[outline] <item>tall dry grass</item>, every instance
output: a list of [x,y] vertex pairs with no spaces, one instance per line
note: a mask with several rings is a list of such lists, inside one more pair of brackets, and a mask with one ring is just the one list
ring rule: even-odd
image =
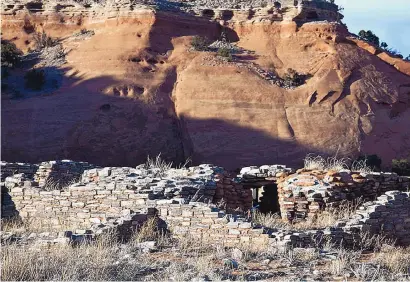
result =
[[346,170],[350,170],[355,172],[368,173],[372,173],[373,169],[367,165],[366,160],[357,161],[353,161],[348,158],[337,158],[337,156],[329,157],[325,158],[319,155],[312,154],[308,154],[304,159],[304,168],[308,170],[333,170],[337,171]]
[[360,198],[352,202],[347,201],[341,204],[340,206],[327,211],[322,212],[313,217],[310,217],[305,220],[301,221],[290,222],[281,218],[278,214],[273,214],[269,213],[265,214],[258,212],[254,213],[252,219],[254,223],[259,224],[266,227],[275,229],[296,230],[304,230],[319,229],[329,227],[334,227],[341,221],[347,220],[353,216],[358,208],[362,202]]

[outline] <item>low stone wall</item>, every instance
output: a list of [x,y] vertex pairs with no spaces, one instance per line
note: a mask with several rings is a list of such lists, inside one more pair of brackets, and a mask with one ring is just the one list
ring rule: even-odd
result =
[[410,245],[410,192],[390,191],[378,197],[376,201],[364,203],[356,212],[356,215],[350,220],[345,223],[338,224],[346,230],[351,230],[355,229],[372,234],[379,234],[395,239],[398,244],[406,246]]
[[360,200],[364,202],[374,200],[379,196],[388,191],[396,190],[403,191],[408,191],[410,187],[410,177],[401,177],[394,173],[380,173],[362,174],[349,171],[343,171],[339,172],[333,171],[311,171],[301,170],[296,173],[282,178],[278,180],[279,203],[281,208],[281,214],[284,219],[292,220],[298,220],[313,216],[321,211],[334,208],[347,201]]
[[255,226],[245,218],[238,215],[228,214],[221,210],[215,207],[188,205],[181,206],[169,206],[160,208],[160,217],[166,221],[172,229],[172,233],[177,236],[188,236],[206,243],[219,244],[217,245],[232,247],[240,244],[269,245],[269,236],[263,228]]
[[[134,168],[118,168],[110,167],[85,170],[77,183],[69,185],[66,189],[47,191],[37,182],[39,178],[49,178],[54,172],[58,175],[77,174],[89,164],[66,162],[49,162],[45,165],[39,165],[34,173],[34,166],[23,164],[7,166],[28,173],[21,173],[6,177],[2,185],[2,216],[19,216],[24,220],[36,220],[39,228],[43,226],[56,231],[72,230],[69,240],[74,241],[76,236],[97,234],[105,228],[117,228],[124,238],[148,219],[154,216],[161,220],[162,228],[171,229],[176,236],[188,236],[208,242],[231,246],[239,244],[248,244],[309,247],[323,241],[326,237],[337,244],[342,242],[345,246],[352,247],[359,241],[360,233],[381,234],[396,239],[399,244],[410,245],[410,193],[406,192],[409,188],[410,177],[400,177],[392,173],[359,174],[348,171],[333,172],[299,170],[296,174],[290,174],[292,170],[280,165],[244,168],[238,176],[234,177],[219,166],[205,165],[179,169],[152,168],[141,165]],[[290,230],[277,230],[255,225],[244,217],[252,203],[251,187],[274,184],[278,182],[279,202],[283,218],[293,220],[315,215],[321,211],[334,208],[345,202],[361,198],[366,201],[357,211],[356,216],[329,229],[298,232]]]
[[264,248],[271,246],[280,248],[299,247],[315,247],[330,241],[335,244],[340,244],[348,248],[358,248],[362,247],[361,237],[366,234],[371,235],[382,235],[395,240],[398,244],[406,246],[410,245],[410,192],[391,191],[379,197],[376,201],[362,205],[353,217],[345,222],[341,222],[336,226],[318,230],[311,230],[301,231],[273,229],[258,225],[253,223],[239,214],[228,214],[218,208],[202,203],[178,204],[161,204],[154,208],[146,208],[143,212],[128,214],[124,216],[109,219],[104,223],[94,223],[89,229],[50,233],[32,234],[25,240],[33,240],[39,237],[45,245],[70,242],[74,243],[90,239],[108,230],[116,230],[120,239],[126,240],[150,218],[156,218],[156,228],[165,232],[169,230],[175,237],[188,237],[206,243],[229,247],[247,244]]
[[94,223],[104,223],[110,218],[117,218],[140,210],[149,207],[173,203],[186,204],[190,202],[218,203],[228,210],[248,210],[252,204],[251,191],[242,187],[240,183],[235,182],[222,168],[209,165],[180,169],[169,169],[165,171],[154,168],[146,168],[142,165],[135,168],[96,168],[84,171],[78,183],[70,185],[64,190],[45,191],[38,183],[38,178],[50,177],[53,173],[68,175],[76,171],[72,168],[78,168],[80,172],[84,166],[80,163],[71,163],[68,169],[53,170],[51,166],[40,165],[34,177],[27,174],[16,174],[5,179],[4,186],[4,196],[9,195],[7,203],[1,206],[4,213],[15,214],[16,209],[20,218],[27,219],[34,218],[46,226],[50,226],[57,230],[72,228],[88,228]]
[[38,168],[38,165],[34,164],[22,163],[13,163],[1,162],[0,165],[1,175],[1,179],[2,183],[4,181],[6,177],[11,176],[15,174],[25,173],[26,174],[33,177],[36,172]]
[[[40,163],[34,177],[34,181],[36,181],[41,188],[46,185],[48,181],[52,185],[53,183],[57,184],[66,182],[68,183],[77,182],[85,170],[91,169],[96,166],[90,164],[86,162],[76,162],[68,160],[63,160],[61,161],[54,161],[44,162]],[[20,173],[24,173],[22,170]]]

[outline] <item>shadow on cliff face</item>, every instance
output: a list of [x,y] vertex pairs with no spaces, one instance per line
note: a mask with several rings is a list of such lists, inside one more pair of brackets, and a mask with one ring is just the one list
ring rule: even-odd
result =
[[[162,76],[159,84],[149,91],[140,85],[133,84],[141,72],[142,66],[131,67],[124,80],[117,80],[109,76],[87,78],[76,76],[64,77],[60,88],[46,96],[17,100],[5,100],[2,104],[2,160],[36,162],[55,159],[71,159],[79,161],[86,161],[103,166],[134,166],[145,161],[147,156],[155,156],[159,154],[167,160],[177,165],[192,155],[195,164],[206,162],[224,166],[231,170],[242,166],[270,163],[300,164],[306,153],[313,151],[292,141],[278,140],[259,130],[240,126],[221,120],[198,120],[181,117],[177,117],[171,97],[177,78],[176,67],[161,63],[161,57],[156,55],[173,50],[172,39],[180,36],[202,35],[214,40],[220,36],[221,28],[218,24],[205,21],[183,21],[169,25],[173,17],[165,15],[157,18],[150,32],[149,47],[143,51],[149,53],[145,61],[151,65],[151,71],[143,73],[146,79],[158,79],[157,75]],[[236,34],[227,32],[229,40],[234,41]],[[132,57],[131,61],[137,63],[139,57]],[[64,74],[68,73],[70,69],[63,69]]]
[[325,156],[326,152],[320,151],[304,146],[293,140],[282,140],[275,138],[260,130],[254,128],[239,126],[229,122],[217,119],[205,119],[203,120],[180,117],[185,127],[189,128],[189,140],[192,147],[192,159],[194,164],[207,163],[217,164],[226,168],[232,170],[246,166],[270,164],[284,164],[293,167],[298,168],[303,166],[303,158],[309,153],[319,154]]
[[[293,164],[299,162],[306,152],[311,151],[297,143],[277,140],[255,129],[240,127],[221,120],[207,120],[177,119],[174,113],[169,111],[170,99],[160,99],[152,103],[147,103],[141,95],[125,96],[121,94],[116,96],[112,93],[103,93],[108,86],[118,84],[113,78],[103,76],[80,81],[76,79],[66,77],[61,88],[51,95],[18,100],[3,100],[2,105],[2,159],[6,161],[35,162],[56,159],[71,159],[79,161],[85,161],[104,166],[133,166],[145,162],[147,155],[154,156],[160,153],[164,158],[177,164],[183,162],[184,158],[192,156],[195,163],[206,162],[224,166],[230,169],[252,164],[277,163]],[[159,90],[165,94],[169,92],[176,75],[175,68],[168,76],[169,81]],[[187,132],[186,127],[187,121],[195,131]]]
[[126,166],[135,165],[144,161],[148,155],[154,156],[161,152],[166,159],[182,163],[183,157],[179,139],[176,119],[165,110],[162,102],[152,103],[145,101],[143,95],[135,92],[131,95],[129,91],[113,88],[111,93],[106,92],[107,87],[121,83],[110,77],[104,76],[80,81],[78,79],[66,77],[61,88],[48,96],[34,97],[28,99],[12,100],[3,100],[2,105],[2,159],[9,161],[18,161],[37,162],[45,160],[67,158],[82,161],[87,161],[100,165]]
[[216,40],[221,38],[222,31],[225,35],[227,40],[231,42],[239,41],[239,37],[233,29],[223,26],[216,22],[211,22],[205,19],[201,19],[185,13],[186,21],[175,21],[173,14],[167,14],[163,12],[158,12],[154,23],[150,32],[150,42],[151,50],[158,53],[164,53],[173,49],[172,39],[175,38],[185,36],[200,36],[208,38],[210,40]]

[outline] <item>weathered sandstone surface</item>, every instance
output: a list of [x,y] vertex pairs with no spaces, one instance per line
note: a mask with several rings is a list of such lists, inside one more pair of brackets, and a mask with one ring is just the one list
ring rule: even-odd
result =
[[[178,164],[191,155],[195,163],[210,162],[231,169],[253,164],[272,163],[297,164],[308,152],[354,157],[360,154],[378,154],[387,166],[392,158],[407,158],[410,150],[410,90],[409,63],[391,58],[385,54],[372,54],[370,47],[353,38],[341,24],[327,22],[296,22],[287,14],[258,10],[255,17],[241,17],[238,11],[230,20],[213,21],[203,17],[159,11],[147,6],[118,4],[108,1],[105,5],[95,3],[88,8],[76,2],[60,6],[45,4],[39,9],[16,4],[2,11],[2,38],[11,40],[20,48],[26,51],[33,43],[31,30],[44,31],[51,36],[60,38],[66,52],[67,63],[58,68],[64,73],[61,85],[57,90],[21,99],[2,99],[2,156],[3,160],[38,162],[43,160],[67,158],[108,166],[133,166],[144,161],[147,155],[156,155],[161,152],[164,157]],[[213,52],[198,52],[190,50],[190,40],[195,34],[217,40],[223,30],[229,40],[248,52],[234,54],[233,62],[220,61]],[[291,89],[282,88],[273,84],[254,70],[271,71],[282,77],[289,68],[311,76],[304,85]],[[95,31],[94,35],[79,41],[71,35],[84,28]]]

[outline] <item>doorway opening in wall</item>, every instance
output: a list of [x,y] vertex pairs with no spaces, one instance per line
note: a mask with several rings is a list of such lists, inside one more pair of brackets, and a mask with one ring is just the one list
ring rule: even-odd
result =
[[261,187],[253,188],[253,205],[254,207],[258,207],[258,210],[262,213],[279,213],[280,215],[280,210],[277,185],[275,184],[268,184]]

